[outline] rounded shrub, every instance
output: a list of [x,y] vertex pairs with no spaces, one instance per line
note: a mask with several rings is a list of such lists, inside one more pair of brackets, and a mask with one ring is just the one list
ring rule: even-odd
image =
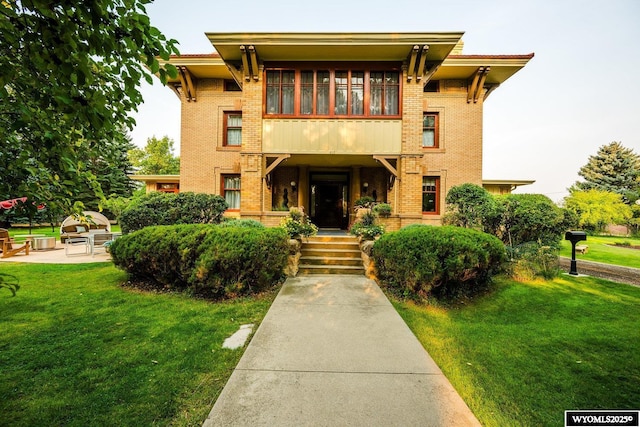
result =
[[190,292],[215,298],[224,298],[255,293],[271,288],[282,278],[288,255],[288,237],[284,230],[277,228],[240,227],[193,224],[169,226],[151,226],[123,236],[115,240],[109,249],[115,265],[127,271],[132,280],[144,282],[152,287]]
[[441,227],[422,225],[411,225],[398,231],[385,234],[374,244],[371,256],[374,262],[377,276],[382,285],[399,295],[414,297],[425,297],[431,294],[438,296],[466,293],[489,282],[492,276],[501,270],[503,263],[506,259],[505,247],[497,237],[476,230],[450,226]]
[[190,224],[216,224],[222,221],[224,212],[229,207],[224,198],[218,195],[188,192],[176,194],[172,193],[152,192],[133,200],[129,206],[124,209],[119,219],[123,233],[127,233],[138,230],[148,226],[157,225]]

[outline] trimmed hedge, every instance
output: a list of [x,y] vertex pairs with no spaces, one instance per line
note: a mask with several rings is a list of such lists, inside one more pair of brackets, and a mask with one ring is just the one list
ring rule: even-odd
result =
[[372,255],[378,278],[382,284],[398,295],[413,297],[425,297],[431,294],[438,296],[459,294],[488,283],[493,275],[500,271],[506,258],[505,248],[501,241],[494,236],[475,230],[451,226],[411,225],[400,230],[383,235],[373,246]]
[[126,233],[136,231],[148,226],[159,225],[188,224],[216,224],[222,221],[224,212],[229,206],[221,196],[193,192],[173,193],[152,192],[133,200],[129,206],[124,209],[119,219],[122,231]]
[[185,291],[216,298],[226,298],[257,293],[272,287],[282,278],[288,255],[288,236],[284,230],[277,228],[238,227],[195,224],[169,226],[151,226],[116,239],[109,248],[114,264],[128,272],[132,280],[141,281],[156,288]]

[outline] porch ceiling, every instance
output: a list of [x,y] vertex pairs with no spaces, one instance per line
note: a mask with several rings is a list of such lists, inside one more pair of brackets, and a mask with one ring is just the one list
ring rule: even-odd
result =
[[295,155],[292,155],[279,165],[282,167],[291,166],[307,166],[316,168],[321,167],[334,168],[338,167],[343,168],[348,168],[353,166],[372,167],[383,167],[383,165],[374,159],[373,155],[335,155],[331,154],[321,155],[316,155],[299,154]]

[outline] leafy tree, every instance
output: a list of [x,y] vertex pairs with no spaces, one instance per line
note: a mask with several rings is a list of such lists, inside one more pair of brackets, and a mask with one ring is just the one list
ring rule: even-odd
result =
[[565,213],[564,209],[558,207],[548,197],[538,194],[509,194],[496,198],[502,206],[502,214],[501,229],[498,234],[504,243],[512,248],[527,242],[537,242],[542,245],[557,247],[565,231],[571,227],[570,216]]
[[574,189],[584,191],[593,189],[621,194],[625,203],[631,204],[640,198],[640,157],[630,149],[626,148],[619,142],[613,142],[601,147],[595,156],[590,156],[587,164],[580,169],[579,173],[586,181],[574,183]]
[[168,40],[151,25],[144,6],[152,0],[68,0],[63,3],[38,0],[2,1],[0,8],[0,149],[0,198],[26,197],[35,202],[59,205],[69,208],[74,204],[75,187],[84,182],[98,197],[102,196],[95,174],[83,165],[84,156],[96,150],[97,141],[116,141],[123,126],[132,128],[134,121],[130,114],[143,101],[139,86],[142,77],[151,83],[156,73],[164,84],[169,76],[177,76],[176,68],[171,65],[161,65],[157,57],[167,60],[171,53],[178,53],[176,40]]
[[144,149],[134,148],[129,151],[129,158],[139,174],[157,175],[168,174],[180,174],[180,166],[179,157],[174,157],[174,141],[165,135],[161,140],[154,137],[147,139],[147,143]]
[[576,213],[579,218],[579,226],[591,231],[601,232],[608,224],[626,224],[632,217],[632,211],[631,207],[625,204],[621,195],[612,192],[593,189],[585,191],[573,191],[565,200],[565,208]]
[[447,205],[444,220],[445,224],[457,225],[461,227],[478,229],[482,231],[493,232],[495,227],[496,220],[500,218],[500,207],[496,202],[493,196],[484,188],[474,184],[466,183],[451,188],[446,197],[446,201]]

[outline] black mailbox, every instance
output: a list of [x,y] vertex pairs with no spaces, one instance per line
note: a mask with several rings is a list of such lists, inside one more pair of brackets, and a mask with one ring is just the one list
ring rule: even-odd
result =
[[578,275],[577,269],[576,254],[576,243],[580,241],[587,240],[587,236],[586,232],[580,231],[567,231],[565,234],[565,240],[570,241],[572,245],[572,257],[570,270],[569,274]]

